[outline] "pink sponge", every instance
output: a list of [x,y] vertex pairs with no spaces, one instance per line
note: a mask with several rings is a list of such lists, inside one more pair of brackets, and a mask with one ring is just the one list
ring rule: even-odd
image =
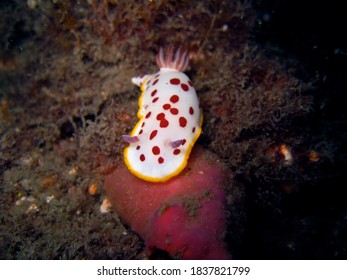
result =
[[152,183],[141,180],[130,173],[125,166],[121,165],[112,173],[105,178],[105,190],[114,208],[124,222],[140,235],[145,241],[147,252],[152,253],[157,248],[167,251],[173,258],[188,259],[229,259],[230,255],[226,249],[223,239],[226,229],[226,215],[225,211],[226,197],[224,189],[226,182],[225,169],[214,154],[199,147],[195,147],[185,170],[179,175],[164,183]]

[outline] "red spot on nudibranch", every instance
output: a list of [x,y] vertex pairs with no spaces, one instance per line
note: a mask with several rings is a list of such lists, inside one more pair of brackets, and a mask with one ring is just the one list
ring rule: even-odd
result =
[[142,147],[139,145],[137,147],[136,145],[136,150],[138,150]]
[[189,109],[189,112],[192,116],[194,114],[194,110],[191,106]]
[[141,125],[142,129],[145,125],[145,122],[144,121]]
[[142,134],[143,132],[142,128],[139,132],[139,134]]
[[173,152],[174,155],[176,155],[180,154],[180,149],[175,149]]
[[158,131],[157,130],[153,130],[150,135],[149,139],[151,140],[156,136]]
[[169,126],[169,122],[165,119],[165,114],[163,113],[159,113],[156,118],[156,119],[160,121],[159,127],[160,126],[162,128],[167,128],[165,127]]
[[163,113],[159,113],[156,118],[157,120],[161,120],[165,118],[165,114]]
[[161,120],[159,125],[161,128],[165,128],[170,125],[169,124],[169,123],[165,118]]
[[179,120],[179,125],[184,128],[185,126],[186,128],[187,122],[187,121],[185,117],[180,117]]
[[153,82],[152,86],[154,86],[158,81],[158,79],[157,79]]
[[182,144],[183,146],[186,142],[186,139],[182,139]]
[[160,75],[161,74],[156,74],[154,78],[157,79]]
[[163,105],[163,109],[166,110],[170,109],[171,107],[171,105],[167,103]]
[[189,80],[188,79],[188,83],[192,88],[193,86],[193,85],[191,81]]
[[179,113],[178,109],[176,108],[171,108],[170,110],[171,114],[176,115]]
[[159,98],[157,97],[155,97],[152,101],[153,103],[157,102]]
[[152,97],[156,95],[157,91],[157,89],[156,89],[152,91],[151,95]]
[[182,83],[181,86],[181,87],[184,91],[188,91],[189,89],[188,85]]
[[170,78],[170,83],[174,85],[176,85],[180,84],[180,80],[177,78],[172,78],[171,80]]
[[179,100],[179,96],[175,95],[173,95],[170,97],[170,101],[173,103],[177,103]]
[[143,154],[141,154],[140,157],[139,157],[141,161],[145,161],[145,155]]
[[196,128],[194,127],[193,126],[192,133],[195,133]]
[[160,148],[158,146],[154,146],[152,149],[152,153],[155,155],[159,155],[160,153]]
[[161,164],[164,162],[164,158],[160,157],[158,159],[158,163]]
[[147,119],[150,117],[151,113],[152,112],[148,112],[145,117]]

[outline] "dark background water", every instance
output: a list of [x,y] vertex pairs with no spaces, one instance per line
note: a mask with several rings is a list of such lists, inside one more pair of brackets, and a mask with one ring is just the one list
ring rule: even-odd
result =
[[303,259],[308,258],[346,258],[346,229],[347,215],[345,198],[347,194],[347,182],[346,178],[347,156],[346,142],[347,138],[347,125],[346,112],[347,100],[346,96],[347,66],[346,19],[341,1],[270,1],[255,1],[255,5],[261,14],[255,36],[255,40],[272,55],[276,52],[280,57],[297,60],[302,67],[300,76],[304,79],[314,79],[315,89],[311,92],[313,97],[313,108],[305,120],[300,120],[301,124],[295,127],[305,127],[313,133],[330,142],[333,152],[331,165],[321,171],[326,173],[315,185],[310,186],[311,192],[302,187],[300,194],[293,194],[283,200],[281,218],[270,218],[262,213],[257,206],[251,205],[250,216],[259,222],[250,226],[249,235],[245,242],[247,247],[246,258],[295,258]]
[[316,104],[320,109],[321,116],[328,120],[333,120],[346,121],[346,113],[347,97],[346,99],[347,57],[346,22],[345,10],[341,1],[303,1],[269,0],[267,1],[257,1],[256,5],[262,13],[262,20],[258,30],[257,40],[265,46],[276,46],[284,51],[297,57],[307,71],[310,76],[317,76],[319,83],[319,88],[315,94]]

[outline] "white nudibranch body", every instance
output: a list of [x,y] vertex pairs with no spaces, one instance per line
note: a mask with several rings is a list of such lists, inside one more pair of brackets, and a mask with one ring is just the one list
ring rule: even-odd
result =
[[186,166],[192,147],[200,135],[203,116],[195,90],[191,81],[183,72],[187,68],[189,60],[189,54],[181,48],[177,50],[173,59],[173,48],[170,47],[165,58],[161,48],[157,57],[157,63],[160,71],[155,74],[132,78],[132,82],[140,87],[141,91],[141,95],[139,99],[139,109],[137,115],[139,120],[132,131],[130,135],[123,135],[123,140],[130,144],[124,150],[124,160],[129,170],[138,177],[144,180],[152,182],[163,182],[179,174]]

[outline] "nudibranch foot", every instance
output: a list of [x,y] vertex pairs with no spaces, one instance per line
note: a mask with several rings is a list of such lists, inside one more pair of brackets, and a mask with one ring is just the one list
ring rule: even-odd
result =
[[189,59],[189,52],[181,47],[174,53],[173,46],[170,46],[165,56],[161,47],[156,58],[160,71],[156,73],[132,78],[132,82],[141,88],[141,95],[139,99],[139,109],[137,115],[139,120],[132,131],[130,135],[123,135],[123,140],[129,144],[124,151],[124,160],[129,170],[138,177],[144,180],[154,182],[163,182],[180,173],[186,166],[192,148],[201,133],[202,118],[202,113],[195,90],[191,81],[183,72],[188,67]]

